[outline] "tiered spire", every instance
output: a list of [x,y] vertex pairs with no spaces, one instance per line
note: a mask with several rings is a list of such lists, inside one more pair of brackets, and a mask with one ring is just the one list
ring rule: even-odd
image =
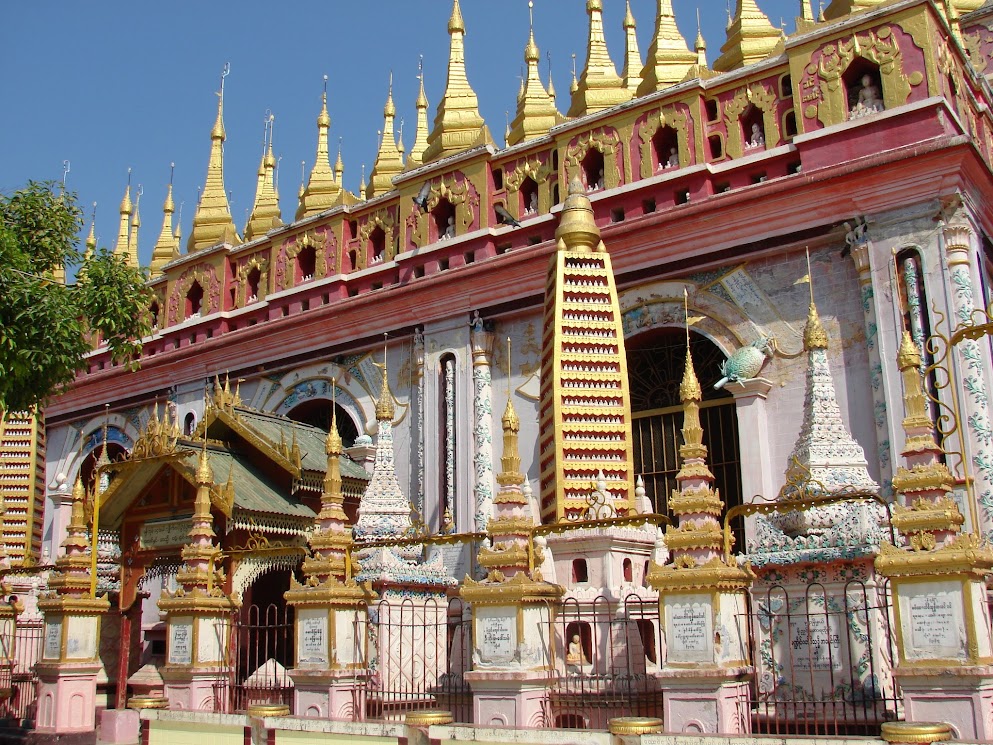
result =
[[78,475],[73,488],[70,518],[66,531],[66,537],[61,544],[66,552],[56,560],[56,572],[49,582],[49,587],[53,589],[61,596],[75,599],[88,597],[91,585],[89,574],[91,564],[90,554],[91,547],[85,509],[86,493],[80,476]]
[[94,202],[88,235],[85,241],[83,259],[84,263],[95,254],[97,243],[95,233],[95,221],[96,203]]
[[427,147],[422,156],[423,163],[431,162],[478,145],[491,144],[492,138],[478,109],[478,100],[466,77],[464,50],[465,25],[462,17],[459,0],[453,0],[453,8],[448,27],[450,38],[450,52],[446,90],[438,106],[433,130],[428,137]]
[[[690,51],[684,38],[676,24],[671,0],[658,0],[654,36],[648,51],[645,66],[641,73],[642,81],[637,90],[637,96],[644,96],[680,82],[685,78],[691,66],[695,64],[700,64],[699,55]],[[701,64],[706,65],[706,60]]]
[[419,91],[415,104],[417,111],[417,118],[415,138],[408,156],[406,164],[406,168],[415,168],[423,162],[423,156],[428,144],[428,120],[427,116],[428,102],[424,88],[423,60],[420,60],[418,69]]
[[553,98],[542,83],[538,67],[540,52],[534,38],[533,21],[533,3],[528,3],[531,14],[531,25],[529,38],[524,54],[527,70],[523,92],[518,98],[517,113],[511,125],[507,138],[508,145],[515,145],[523,141],[545,135],[553,126],[565,120],[557,110]]
[[684,566],[702,566],[720,556],[723,541],[719,520],[724,508],[719,492],[713,489],[714,477],[707,464],[707,449],[703,442],[703,432],[699,415],[702,391],[696,376],[687,334],[687,346],[684,374],[680,388],[680,397],[683,404],[683,443],[679,449],[681,467],[675,478],[680,488],[673,492],[669,501],[670,510],[677,519],[677,526],[667,527],[666,544],[672,552],[674,563]]
[[358,507],[358,519],[354,528],[354,534],[357,541],[404,537],[412,527],[410,504],[403,494],[395,471],[393,437],[393,419],[395,415],[395,407],[389,386],[387,369],[384,354],[381,391],[375,410],[378,427],[375,458],[372,477]]
[[179,241],[173,232],[172,217],[175,211],[175,207],[173,199],[173,190],[172,177],[170,177],[166,198],[163,207],[163,222],[160,234],[153,250],[150,268],[152,276],[160,275],[164,266],[170,261],[179,257]]
[[542,521],[548,523],[586,514],[591,483],[601,475],[605,485],[598,490],[607,494],[615,511],[624,515],[632,509],[633,467],[630,401],[622,322],[611,263],[593,215],[592,207],[580,180],[572,180],[556,232],[557,248],[551,259],[545,300],[545,328],[542,348],[540,414],[541,507]]
[[905,416],[902,423],[906,438],[903,453],[907,466],[900,466],[892,481],[895,492],[902,497],[901,504],[894,505],[893,525],[903,534],[909,536],[912,547],[918,551],[944,546],[958,531],[965,520],[951,495],[954,485],[954,479],[944,462],[944,449],[937,443],[921,376],[921,355],[908,330],[904,332],[897,359],[903,380]]
[[324,79],[325,90],[322,94],[322,108],[317,120],[318,136],[316,159],[307,184],[300,195],[300,202],[296,214],[297,220],[310,216],[331,208],[339,202],[342,190],[340,182],[336,181],[331,169],[329,160],[328,133],[331,123],[327,105],[327,75]]
[[771,24],[767,16],[759,9],[754,0],[737,0],[736,12],[727,29],[727,42],[721,47],[722,55],[714,62],[714,70],[721,72],[729,71],[761,61],[771,56],[783,39],[782,31]]
[[188,253],[224,243],[236,245],[241,242],[233,221],[224,182],[223,167],[223,146],[226,136],[223,121],[224,82],[230,67],[225,65],[218,94],[218,104],[217,117],[211,132],[211,150],[206,179],[193,221],[193,226],[187,245]]
[[129,170],[129,177],[124,196],[121,202],[119,210],[120,218],[118,237],[113,251],[114,255],[122,258],[127,262],[130,252],[130,242],[131,238],[129,229],[131,217],[133,213],[133,205],[130,195],[130,168]]
[[586,64],[577,84],[568,113],[569,117],[579,117],[602,110],[629,100],[632,96],[618,75],[609,54],[605,40],[602,15],[602,0],[587,0],[587,12],[589,16],[589,32]]
[[365,193],[365,198],[371,199],[393,189],[392,178],[403,171],[404,166],[401,152],[397,144],[394,133],[394,122],[396,111],[392,94],[392,74],[391,72],[387,99],[384,109],[384,123],[379,150],[371,173],[368,187]]
[[642,80],[641,74],[642,64],[636,33],[636,21],[630,8],[630,0],[627,0],[626,9],[623,25],[625,31],[626,43],[625,61],[622,72],[623,85],[628,91],[631,97],[635,97]]
[[842,420],[827,356],[828,336],[822,324],[811,291],[811,299],[804,334],[804,348],[807,353],[806,384],[801,430],[789,460],[786,475],[786,484],[780,497],[788,499],[814,494],[831,493],[847,488],[876,493],[879,487],[869,474],[863,449],[853,438]]
[[257,189],[252,212],[244,231],[246,241],[250,241],[283,224],[275,187],[275,175],[276,160],[273,153],[273,132],[274,118],[271,114],[266,118],[263,145],[263,155],[259,167]]
[[138,248],[139,242],[139,230],[141,225],[140,212],[140,200],[142,193],[142,186],[139,184],[136,198],[134,204],[134,208],[131,220],[130,235],[128,242],[128,251],[126,255],[126,262],[130,267],[139,268]]

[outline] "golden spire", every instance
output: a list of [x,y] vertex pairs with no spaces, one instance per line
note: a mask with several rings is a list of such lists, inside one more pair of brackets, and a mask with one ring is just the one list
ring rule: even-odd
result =
[[296,215],[297,220],[326,210],[334,206],[341,190],[340,184],[335,180],[329,161],[328,134],[331,122],[327,106],[327,85],[328,77],[324,75],[324,90],[322,94],[322,108],[317,120],[318,136],[316,159],[307,184],[300,197],[300,202]]
[[361,167],[361,175],[359,189],[359,196],[363,195],[367,189],[365,171],[366,165],[363,163]]
[[119,231],[117,241],[113,253],[126,261],[129,254],[129,246],[130,242],[129,227],[130,219],[133,212],[133,205],[130,196],[130,189],[131,171],[129,168],[128,173],[128,183],[119,209],[120,217]]
[[466,77],[464,53],[464,43],[465,27],[458,0],[453,0],[453,8],[448,27],[450,38],[450,51],[447,82],[445,92],[438,105],[433,129],[427,139],[427,145],[421,160],[426,163],[466,150],[477,145],[492,144],[492,138],[478,109],[478,100]]
[[[507,395],[507,404],[502,418],[503,432],[503,452],[501,458],[501,471],[497,476],[497,482],[502,485],[511,486],[518,486],[523,481],[524,477],[520,469],[521,462],[518,439],[520,427],[520,420],[514,408],[510,374],[508,374]],[[508,336],[507,343],[508,362],[511,359],[511,341]]]
[[547,92],[554,105],[556,97],[556,93],[552,77],[551,63],[550,56],[550,52],[546,52],[546,58],[548,61],[548,83]]
[[392,395],[389,388],[387,359],[385,341],[384,343],[384,360],[382,364],[382,384],[379,398],[376,404],[376,417],[378,421],[387,421],[392,422],[395,415],[395,406]]
[[136,194],[130,229],[130,235],[128,243],[128,252],[126,256],[126,260],[129,265],[135,268],[139,268],[138,247],[139,229],[141,225],[140,214],[140,201],[143,191],[143,187],[139,183]]
[[150,268],[152,276],[156,276],[162,273],[163,267],[171,260],[178,255],[178,243],[173,233],[172,219],[175,209],[173,198],[173,176],[174,164],[171,164],[170,181],[168,185],[166,198],[163,207],[163,222],[161,231],[153,250]]
[[342,140],[340,137],[339,140],[336,162],[335,163],[334,170],[335,180],[339,185],[343,183],[343,171],[344,169],[342,155]]
[[714,70],[723,72],[749,65],[768,58],[782,41],[782,31],[772,25],[767,16],[759,9],[754,0],[737,0],[737,10],[727,29],[727,42],[721,47],[722,55],[714,62]]
[[95,201],[93,204],[91,220],[89,232],[85,242],[85,247],[83,259],[84,264],[95,252],[97,243],[95,233],[95,216],[97,203]]
[[387,192],[393,188],[392,178],[403,171],[403,165],[402,156],[397,144],[394,133],[394,122],[396,111],[392,94],[393,75],[391,71],[389,82],[388,94],[384,110],[384,124],[378,153],[370,177],[369,185],[365,193],[365,198],[370,199]]
[[223,120],[224,80],[229,73],[230,65],[226,63],[221,76],[221,85],[218,94],[218,104],[217,117],[211,133],[211,150],[206,179],[193,221],[193,226],[186,249],[189,253],[223,243],[236,245],[241,242],[232,218],[224,183],[223,166],[223,145],[226,138]]
[[421,57],[418,68],[419,92],[415,103],[417,111],[417,120],[415,138],[408,156],[406,164],[407,168],[415,168],[423,162],[423,156],[428,144],[428,119],[427,115],[428,103],[425,93],[424,86],[423,57]]
[[703,431],[699,415],[700,404],[702,400],[702,390],[696,375],[687,333],[687,346],[684,373],[680,388],[680,398],[683,405],[683,424],[682,429],[683,443],[680,447],[681,469],[677,477],[703,478],[709,482],[715,479],[706,464],[707,447],[703,445]]
[[699,69],[707,69],[708,65],[706,52],[707,48],[706,42],[702,33],[702,29],[700,19],[699,8],[697,11],[697,25],[698,29],[694,47],[697,57],[697,65]]
[[576,55],[575,52],[572,56],[572,78],[570,86],[570,95],[573,96],[578,92],[579,84],[577,79],[576,60]]
[[259,177],[256,196],[251,215],[245,229],[245,239],[250,240],[264,234],[273,228],[283,224],[276,192],[274,177],[276,162],[273,152],[273,144],[274,116],[269,112],[264,125],[263,155],[258,173]]
[[578,117],[602,110],[629,100],[631,95],[618,75],[608,52],[604,34],[602,14],[602,0],[587,0],[587,12],[589,16],[589,32],[586,64],[573,94],[568,116]]
[[173,258],[178,258],[179,254],[179,247],[183,244],[181,243],[182,231],[182,211],[184,202],[181,202],[179,207],[178,218],[176,222],[174,234],[174,242],[175,250]]
[[684,79],[691,66],[699,63],[698,55],[690,51],[684,38],[676,24],[671,0],[658,0],[654,36],[648,51],[645,65],[641,73],[642,81],[637,91],[637,96],[644,96],[680,82]]
[[642,63],[636,33],[636,21],[631,11],[630,0],[627,0],[625,17],[623,23],[626,39],[626,47],[625,60],[622,72],[623,83],[632,97],[637,96],[637,91],[642,81],[641,73]]
[[555,107],[554,100],[542,84],[538,67],[540,52],[534,38],[533,23],[533,2],[529,2],[529,11],[531,19],[531,30],[524,54],[527,70],[523,93],[518,99],[517,113],[509,129],[506,139],[508,145],[515,145],[523,141],[545,135],[553,126],[565,120]]
[[804,331],[804,347],[805,351],[811,351],[817,349],[828,349],[828,337],[819,316],[815,303],[811,301],[809,307],[807,320]]
[[798,23],[797,24],[798,28],[804,24],[812,25],[816,22],[812,6],[811,0],[800,0],[800,15],[797,19]]

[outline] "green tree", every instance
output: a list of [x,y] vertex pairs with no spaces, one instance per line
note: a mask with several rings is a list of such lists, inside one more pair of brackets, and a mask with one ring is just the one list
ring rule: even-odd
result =
[[[25,188],[6,194],[0,193],[0,413],[29,411],[69,385],[84,365],[84,355],[91,350],[97,334],[117,363],[136,367],[142,338],[151,330],[147,310],[151,297],[141,270],[129,266],[119,257],[102,248],[84,259],[75,243],[84,221],[74,193],[64,192],[54,182],[29,182]],[[76,284],[68,285],[54,279],[68,266],[77,266]]]

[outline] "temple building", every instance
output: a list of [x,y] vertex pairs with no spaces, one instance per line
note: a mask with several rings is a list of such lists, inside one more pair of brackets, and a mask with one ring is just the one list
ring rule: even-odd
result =
[[[41,733],[137,732],[153,743],[183,732],[248,729],[454,740],[537,737],[548,728],[651,732],[909,737],[992,739],[993,646],[986,583],[993,566],[992,329],[993,217],[993,5],[974,0],[834,0],[822,10],[803,0],[792,36],[772,23],[757,0],[737,0],[721,42],[682,38],[670,0],[658,0],[654,18],[624,17],[625,49],[607,48],[601,0],[587,0],[587,59],[567,95],[538,71],[543,28],[517,29],[525,73],[504,143],[494,140],[464,63],[473,53],[458,0],[424,8],[451,37],[447,84],[431,118],[422,83],[417,101],[400,101],[384,79],[378,153],[360,194],[347,191],[327,140],[337,101],[331,88],[316,111],[316,160],[293,215],[281,213],[272,175],[278,147],[268,127],[253,208],[245,226],[234,223],[224,185],[225,108],[203,125],[207,178],[187,239],[182,240],[169,185],[151,267],[153,330],[132,373],[96,347],[72,388],[49,403],[35,437],[45,471],[34,488],[21,478],[33,461],[12,454],[32,425],[9,421],[3,431],[5,593],[17,595],[19,642],[9,707]],[[117,252],[138,261],[138,202],[130,187],[121,204]],[[393,123],[409,107],[418,126],[408,151]],[[450,723],[498,728],[472,737]],[[634,31],[653,29],[643,58]],[[84,556],[92,562],[92,588],[82,587]],[[78,694],[79,717],[59,706]]]

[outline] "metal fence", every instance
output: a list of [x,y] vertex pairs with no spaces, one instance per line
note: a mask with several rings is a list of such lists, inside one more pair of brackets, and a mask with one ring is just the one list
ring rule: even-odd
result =
[[633,595],[619,601],[600,596],[590,601],[564,600],[552,623],[552,635],[559,677],[550,694],[547,721],[551,727],[574,729],[606,729],[609,718],[621,716],[662,716],[664,694],[660,679],[654,673],[658,670],[662,646],[658,601]]
[[36,717],[37,703],[37,676],[34,670],[34,666],[41,656],[43,640],[43,627],[39,625],[18,624],[14,629],[10,623],[0,637],[0,691],[4,696],[0,701],[0,720],[18,720],[26,726],[33,726]]
[[472,644],[468,607],[458,598],[448,598],[443,595],[426,595],[383,600],[368,608],[369,657],[373,675],[366,681],[366,716],[371,719],[401,720],[408,711],[439,707],[452,712],[456,722],[472,723],[472,695],[464,676],[470,668]]
[[752,694],[752,724],[754,733],[806,735],[878,735],[881,722],[903,718],[901,696],[891,673],[897,654],[892,630],[891,601],[888,583],[851,581],[842,586],[827,586],[815,582],[792,592],[778,584],[753,594],[750,621],[753,660],[756,670]]
[[238,615],[234,616],[228,631],[229,678],[215,688],[217,710],[228,713],[242,712],[255,704],[280,704],[293,705],[293,685],[287,671],[294,665],[294,619],[292,607],[270,604],[264,606],[252,605],[243,607]]

